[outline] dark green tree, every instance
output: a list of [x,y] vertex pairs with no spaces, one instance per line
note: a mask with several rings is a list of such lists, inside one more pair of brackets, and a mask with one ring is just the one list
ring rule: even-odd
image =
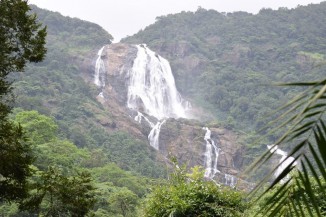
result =
[[[56,139],[58,128],[58,127],[53,118],[43,115],[39,114],[37,111],[31,110],[33,111],[22,111],[17,113],[14,120],[22,126],[28,138],[34,145],[38,145],[50,142]],[[16,111],[16,109],[13,110]]]
[[29,165],[33,162],[33,158],[31,155],[30,148],[25,141],[21,127],[14,124],[8,120],[8,115],[11,111],[12,107],[13,99],[11,92],[11,83],[8,79],[9,74],[16,71],[23,71],[27,62],[37,62],[42,61],[46,52],[45,46],[46,28],[42,28],[36,19],[35,15],[30,13],[30,9],[26,1],[22,0],[1,0],[0,3],[0,90],[0,162],[2,162],[0,166],[0,201],[7,200],[16,200],[26,196],[26,179],[30,173]]
[[212,181],[205,181],[203,177],[204,175],[203,171],[197,167],[193,168],[192,174],[187,174],[184,168],[179,168],[177,167],[175,172],[167,184],[156,187],[148,196],[144,206],[144,216],[153,217],[185,217],[190,216],[197,217],[195,216],[216,217],[229,217],[242,216],[242,214],[246,208],[246,204],[241,193],[226,187],[220,186]]
[[47,171],[43,172],[40,172],[39,176],[35,179],[32,185],[33,189],[29,197],[20,204],[20,209],[29,211],[30,213],[34,213],[43,216],[72,216],[79,217],[86,216],[93,207],[95,203],[95,198],[94,189],[91,176],[87,173],[81,173],[76,176],[66,176],[62,174],[62,171],[55,167],[49,167]]
[[131,191],[127,188],[123,187],[112,193],[109,198],[110,209],[116,213],[120,214],[124,217],[130,216],[134,216],[136,207],[139,199],[136,194]]

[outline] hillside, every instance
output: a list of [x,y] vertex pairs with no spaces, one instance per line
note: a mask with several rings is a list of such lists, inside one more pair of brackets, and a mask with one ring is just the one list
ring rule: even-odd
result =
[[[269,116],[278,106],[297,93],[300,89],[277,87],[271,84],[282,82],[316,80],[325,76],[326,32],[326,1],[318,5],[300,6],[291,10],[283,8],[277,10],[263,9],[256,15],[243,12],[223,13],[200,8],[195,12],[185,12],[156,18],[156,22],[133,36],[126,38],[120,43],[112,44],[112,36],[96,24],[68,17],[32,6],[41,23],[47,26],[47,57],[42,63],[29,64],[25,71],[13,73],[11,77],[16,103],[10,118],[13,124],[20,124],[26,135],[26,145],[30,144],[35,160],[31,166],[33,173],[29,179],[30,187],[30,196],[19,205],[27,206],[28,213],[19,212],[17,203],[0,203],[0,213],[5,216],[23,216],[46,213],[48,202],[61,212],[68,204],[62,203],[61,195],[66,195],[69,201],[80,197],[68,195],[74,191],[89,195],[92,206],[91,216],[140,216],[145,206],[141,204],[150,201],[153,187],[172,185],[172,195],[177,201],[174,205],[185,201],[175,188],[178,181],[184,194],[195,195],[186,185],[196,187],[202,200],[202,188],[208,187],[219,191],[247,195],[236,191],[248,190],[269,171],[271,167],[287,155],[286,150],[277,149],[279,155],[273,156],[254,176],[242,173],[256,156],[266,150],[266,145],[273,143],[279,132],[262,140],[260,144],[252,142],[267,131],[257,131],[275,116]],[[161,193],[170,203],[169,194]],[[225,193],[226,200],[230,200],[230,193]],[[283,163],[276,171],[283,171]],[[154,205],[162,200],[153,199]],[[255,209],[260,210],[259,203]]]
[[[173,163],[177,162],[176,170],[198,166],[202,167],[204,181],[210,180],[237,189],[250,189],[255,181],[261,178],[279,160],[277,156],[251,178],[242,172],[252,160],[266,150],[266,145],[274,142],[277,132],[259,144],[252,144],[253,140],[266,132],[257,131],[274,117],[269,115],[280,105],[300,90],[273,86],[272,83],[315,80],[325,76],[326,32],[326,2],[317,5],[301,6],[290,10],[283,8],[277,10],[263,9],[256,15],[243,12],[223,13],[200,8],[195,12],[185,12],[156,18],[156,22],[133,36],[126,38],[120,43],[112,44],[112,36],[98,25],[77,19],[63,16],[57,13],[32,7],[41,23],[47,26],[47,57],[42,63],[28,65],[24,72],[13,73],[12,78],[16,104],[10,119],[23,127],[36,159],[32,167],[36,171],[31,180],[40,183],[40,174],[54,173],[74,179],[85,171],[91,174],[97,201],[93,210],[96,216],[116,216],[127,215],[136,216],[142,199],[149,193],[153,185],[165,182]],[[18,214],[17,205],[0,203],[0,213],[8,215]],[[130,201],[125,208],[121,204],[125,199]]]
[[158,178],[166,175],[166,164],[170,165],[169,158],[175,155],[181,164],[185,163],[189,166],[200,165],[209,169],[210,165],[206,165],[205,132],[201,127],[206,126],[211,127],[212,135],[224,151],[218,162],[217,155],[217,150],[215,146],[215,167],[219,166],[222,172],[221,181],[225,182],[224,174],[237,175],[243,163],[241,146],[238,142],[238,136],[229,130],[224,129],[218,124],[209,124],[188,120],[168,119],[162,126],[161,137],[157,132],[157,143],[162,144],[159,151],[150,146],[149,136],[157,117],[147,117],[153,122],[153,126],[149,126],[144,123],[140,124],[134,120],[136,111],[126,107],[128,87],[127,75],[120,73],[122,69],[128,74],[134,59],[137,56],[135,46],[127,46],[123,54],[123,46],[118,45],[106,46],[105,53],[101,57],[111,68],[105,71],[105,90],[101,90],[105,96],[104,101],[98,95],[102,88],[94,85],[95,68],[98,57],[96,55],[101,46],[111,44],[112,37],[96,24],[61,16],[60,14],[34,8],[41,22],[48,27],[47,46],[48,50],[47,57],[42,63],[29,66],[25,72],[15,74],[14,81],[15,94],[17,95],[16,106],[28,110],[36,110],[43,114],[53,117],[58,125],[60,138],[67,138],[79,148],[85,148],[91,151],[99,149],[106,155],[108,160],[117,164],[120,168],[146,176]]
[[[213,179],[222,183],[230,183],[229,178],[236,180],[234,176],[240,176],[240,170],[244,164],[243,149],[239,141],[239,135],[216,124],[209,124],[202,121],[191,119],[196,115],[195,108],[190,105],[176,89],[174,79],[167,60],[157,54],[144,45],[132,45],[117,43],[102,47],[99,52],[94,73],[83,76],[90,82],[94,82],[98,89],[97,99],[111,114],[109,121],[102,118],[101,122],[110,132],[125,131],[143,141],[155,151],[158,161],[164,161],[169,168],[171,158],[176,158],[180,165],[184,164],[188,167],[200,166],[205,169],[206,178]],[[126,145],[121,143],[120,150]]]
[[[47,115],[53,116],[58,124],[61,137],[69,139],[80,148],[102,148],[110,160],[118,164],[121,168],[152,177],[159,177],[165,173],[161,163],[170,154],[177,156],[184,164],[205,166],[205,146],[203,126],[217,127],[215,138],[218,139],[220,130],[234,129],[239,133],[230,135],[234,147],[230,148],[232,152],[225,164],[219,163],[225,170],[237,174],[230,162],[237,162],[234,166],[239,170],[256,156],[266,149],[266,144],[250,146],[251,137],[256,137],[255,131],[265,124],[263,118],[295,92],[289,92],[289,89],[270,86],[275,82],[310,80],[317,79],[324,74],[324,66],[319,66],[324,62],[325,42],[325,3],[292,9],[283,9],[277,10],[263,9],[256,15],[240,12],[224,14],[200,8],[195,12],[186,12],[157,18],[157,22],[131,37],[123,40],[128,43],[145,43],[152,49],[170,62],[177,88],[183,97],[192,103],[196,113],[205,122],[187,121],[182,122],[168,121],[162,128],[162,135],[159,139],[161,143],[167,142],[165,150],[161,156],[149,146],[148,137],[151,128],[137,125],[131,117],[135,115],[126,109],[126,84],[123,77],[108,77],[108,101],[104,103],[98,98],[99,88],[94,85],[94,72],[97,52],[103,45],[110,44],[112,37],[96,24],[61,16],[60,14],[34,8],[42,22],[48,26],[48,52],[46,61],[36,65],[30,65],[26,71],[15,75],[14,79],[17,106],[28,110],[33,109]],[[132,64],[131,60],[137,55],[132,54],[125,66],[118,59],[129,55],[119,53],[122,48],[112,46],[109,62],[127,69]],[[189,163],[189,156],[193,156],[192,147],[196,147],[196,157]],[[195,126],[196,132],[191,133],[189,126]],[[272,136],[266,143],[274,141]]]
[[293,82],[315,80],[325,75],[326,31],[326,1],[317,5],[300,6],[294,9],[279,8],[279,10],[263,9],[256,15],[244,12],[224,13],[200,8],[195,12],[182,12],[178,14],[157,17],[156,22],[134,35],[121,40],[126,43],[145,43],[161,55],[170,60],[177,86],[182,94],[193,103],[204,107],[210,111],[218,122],[226,126],[250,133],[261,128],[267,123],[265,117],[296,93],[286,88],[272,86],[272,84],[283,82]]
[[[193,120],[179,119],[175,117],[167,118],[162,125],[161,133],[157,132],[153,135],[160,144],[156,149],[149,140],[150,134],[157,125],[155,117],[145,113],[140,119],[147,117],[153,124],[148,125],[145,121],[135,120],[136,111],[126,106],[126,95],[128,84],[124,74],[119,73],[123,67],[127,73],[137,55],[135,45],[126,45],[126,54],[121,53],[121,44],[111,44],[112,37],[96,24],[74,19],[52,12],[33,7],[40,21],[47,26],[47,58],[41,63],[28,65],[25,71],[14,73],[12,77],[14,90],[16,97],[15,109],[11,118],[22,125],[26,132],[29,140],[33,146],[36,160],[33,166],[38,173],[49,173],[53,171],[65,176],[75,177],[81,172],[86,171],[90,173],[93,179],[97,203],[94,208],[95,215],[113,216],[125,212],[116,201],[126,197],[132,201],[128,204],[131,214],[135,215],[135,208],[145,196],[155,182],[163,182],[159,178],[166,177],[171,165],[170,158],[175,157],[181,165],[186,163],[188,167],[200,165],[205,169],[205,178],[214,179],[226,185],[234,186],[243,163],[242,150],[238,141],[238,136],[231,131],[214,124],[208,125]],[[116,70],[105,70],[106,90],[94,83],[96,63],[99,57],[108,64],[116,66]],[[0,204],[0,212],[5,215],[18,215],[17,204]],[[98,51],[103,45],[107,45],[102,56],[97,56]],[[209,131],[210,141],[204,139]],[[99,96],[99,91],[103,91],[103,98]],[[215,147],[214,142],[218,143],[219,148]],[[203,125],[211,128],[204,130]]]
[[32,8],[38,15],[39,20],[47,27],[48,34],[47,39],[47,54],[46,58],[42,63],[29,65],[24,72],[14,74],[14,92],[16,96],[16,106],[28,110],[36,110],[43,114],[53,117],[59,126],[59,134],[63,138],[67,138],[80,148],[85,148],[92,150],[100,148],[111,162],[117,163],[120,168],[136,172],[140,174],[152,177],[161,177],[164,173],[164,169],[156,161],[155,151],[150,149],[147,145],[147,140],[142,140],[136,136],[129,133],[126,129],[122,130],[117,129],[112,131],[112,127],[116,118],[112,118],[112,111],[105,108],[96,100],[97,90],[93,82],[89,83],[82,77],[88,75],[93,76],[97,50],[104,45],[111,43],[112,36],[96,24],[84,21],[74,18],[65,17],[58,13],[52,12],[34,7]]

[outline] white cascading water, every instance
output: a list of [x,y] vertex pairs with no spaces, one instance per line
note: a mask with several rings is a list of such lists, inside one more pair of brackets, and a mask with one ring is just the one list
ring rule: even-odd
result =
[[211,179],[213,179],[215,175],[218,171],[219,174],[221,172],[217,169],[217,165],[219,153],[220,149],[216,147],[215,143],[211,138],[211,132],[208,127],[204,127],[203,130],[207,130],[206,131],[204,139],[206,142],[205,161],[205,172],[204,177]]
[[[206,131],[204,138],[205,142],[206,140],[205,160],[205,170],[204,177],[210,179],[214,181],[213,178],[215,177],[216,173],[222,173],[218,170],[217,166],[219,154],[221,149],[217,147],[214,141],[211,137],[211,132],[209,128],[203,126],[203,130],[207,130]],[[225,180],[224,184],[231,187],[235,187],[237,183],[237,179],[235,176],[228,174],[225,173],[224,176]]]
[[234,187],[236,186],[237,182],[237,178],[234,176],[229,174],[225,174],[224,179],[225,177],[225,182],[224,184],[229,186],[233,188]]
[[140,124],[141,124],[143,118],[146,121],[152,129],[151,130],[148,136],[148,140],[149,140],[151,146],[157,150],[159,150],[159,135],[161,126],[165,123],[166,120],[160,121],[159,120],[155,126],[154,123],[153,123],[140,112],[138,110],[138,113],[136,117],[133,119],[136,121]]
[[98,52],[98,56],[96,62],[95,67],[94,84],[99,87],[101,88],[101,93],[100,91],[99,96],[103,98],[103,91],[102,93],[104,86],[105,88],[105,73],[106,75],[104,61],[102,59],[102,54],[105,47],[104,45]]
[[167,120],[162,120],[164,121],[158,121],[157,124],[153,127],[148,136],[148,138],[150,142],[151,146],[157,150],[159,150],[159,136],[161,127],[165,122]]
[[136,110],[143,109],[146,114],[153,116],[160,120],[166,118],[173,117],[177,118],[182,117],[186,117],[185,112],[186,109],[183,105],[184,101],[181,97],[176,88],[174,78],[168,61],[151,50],[144,45],[136,45],[137,49],[138,49],[137,56],[134,61],[132,69],[129,72],[129,78],[128,97],[127,106],[132,109]]
[[[297,164],[297,162],[294,162],[295,160],[296,159],[290,156],[288,158],[287,152],[283,151],[284,150],[279,149],[278,145],[267,145],[267,148],[271,151],[269,152],[274,153],[282,156],[279,162],[279,164],[274,174],[275,178],[277,177],[291,164],[294,166],[298,165]],[[281,180],[282,183],[286,182],[290,177],[288,174],[286,177]]]
[[186,116],[185,112],[187,108],[182,104],[189,105],[189,103],[182,99],[176,88],[174,78],[168,61],[151,50],[144,45],[136,45],[137,49],[137,55],[129,74],[128,98],[127,105],[130,109],[136,110],[139,114],[134,119],[141,124],[141,119],[146,117],[138,110],[141,110],[148,115],[153,116],[159,120],[155,125],[147,119],[146,120],[152,129],[148,136],[149,141],[151,146],[158,150],[159,150],[159,137],[161,126],[165,123],[165,119],[171,117],[177,118]]
[[145,117],[142,113],[138,111],[137,114],[137,116],[135,116],[134,120],[138,122],[140,125],[142,121],[143,118],[152,128],[154,126],[152,122],[150,122],[148,118]]

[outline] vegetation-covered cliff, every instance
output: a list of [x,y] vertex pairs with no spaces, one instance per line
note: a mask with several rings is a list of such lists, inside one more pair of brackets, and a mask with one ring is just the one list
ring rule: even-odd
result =
[[207,10],[200,8],[195,12],[183,12],[160,17],[157,17],[156,22],[132,36],[121,40],[128,43],[145,43],[154,50],[169,60],[176,79],[177,86],[182,94],[190,99],[195,103],[209,109],[217,120],[242,131],[248,132],[259,129],[264,125],[263,119],[289,97],[294,94],[292,90],[271,86],[275,83],[294,81],[315,80],[325,74],[325,67],[320,65],[325,62],[326,44],[325,30],[326,26],[326,1],[316,5],[300,6],[294,9],[279,8],[279,10],[263,9],[255,15],[244,12],[222,13],[212,10]]

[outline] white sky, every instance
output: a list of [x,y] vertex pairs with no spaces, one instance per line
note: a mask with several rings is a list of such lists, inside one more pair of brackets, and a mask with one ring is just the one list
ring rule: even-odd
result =
[[133,35],[150,24],[154,23],[157,16],[177,13],[183,11],[196,11],[199,6],[206,9],[214,9],[220,12],[246,11],[252,13],[257,13],[262,8],[268,8],[277,9],[280,7],[285,7],[292,8],[298,5],[306,5],[312,3],[320,3],[320,0],[223,0],[225,1],[219,0],[29,0],[29,3],[34,4],[41,8],[59,12],[66,16],[75,17],[96,23],[103,27],[106,30],[114,37],[116,43],[122,38],[128,35]]

